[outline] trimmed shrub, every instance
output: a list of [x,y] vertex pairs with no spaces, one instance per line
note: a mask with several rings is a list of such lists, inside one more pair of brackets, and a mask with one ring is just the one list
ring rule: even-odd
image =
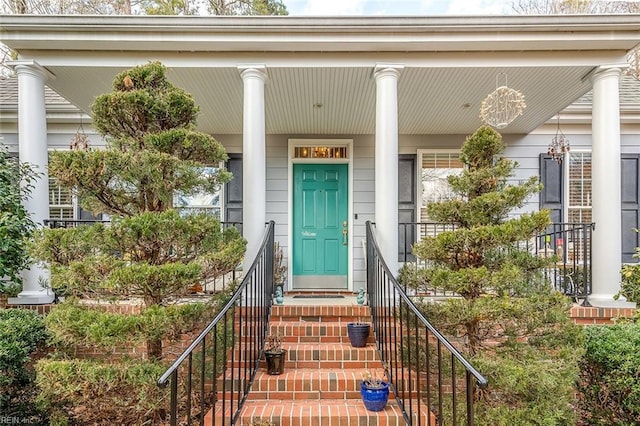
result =
[[131,360],[114,364],[107,364],[98,361],[73,359],[74,360],[41,360],[36,364],[37,384],[41,392],[39,398],[44,407],[52,414],[52,424],[111,424],[115,425],[134,424],[155,424],[163,417],[168,405],[167,397],[168,389],[157,388],[156,381],[165,370],[167,365],[157,363]]
[[623,323],[610,326],[594,326],[586,329],[586,352],[582,360],[581,380],[578,387],[581,392],[581,408],[585,423],[589,425],[610,426],[628,426],[640,424],[640,324],[634,323]]
[[35,388],[33,384],[34,374],[30,364],[35,353],[44,347],[47,335],[42,317],[34,311],[19,309],[0,310],[0,414],[4,416],[18,417],[31,423],[42,423],[44,419],[42,413],[34,406]]

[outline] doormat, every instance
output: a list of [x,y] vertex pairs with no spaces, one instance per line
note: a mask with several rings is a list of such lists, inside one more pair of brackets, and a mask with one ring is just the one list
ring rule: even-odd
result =
[[293,298],[310,299],[333,299],[344,298],[344,296],[342,295],[294,295]]

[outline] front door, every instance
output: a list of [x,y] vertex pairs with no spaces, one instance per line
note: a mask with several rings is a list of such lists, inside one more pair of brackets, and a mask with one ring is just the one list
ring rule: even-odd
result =
[[293,289],[347,289],[348,253],[348,191],[347,164],[304,164],[293,164],[294,187],[293,192],[293,257],[292,261]]

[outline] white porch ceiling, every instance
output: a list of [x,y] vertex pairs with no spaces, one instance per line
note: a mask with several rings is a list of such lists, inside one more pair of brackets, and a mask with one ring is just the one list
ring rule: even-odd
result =
[[[398,84],[399,133],[404,134],[469,134],[480,126],[479,109],[481,101],[496,88],[496,76],[502,71],[508,76],[508,86],[524,93],[527,106],[523,115],[501,132],[506,133],[528,133],[591,89],[588,79],[584,79],[592,67],[569,67],[487,68],[406,68],[401,72]],[[268,78],[265,88],[266,130],[267,134],[317,134],[332,135],[373,134],[375,129],[375,82],[372,67],[308,68],[268,68]],[[242,132],[243,86],[239,71],[235,68],[170,68],[168,74],[171,81],[193,95],[201,110],[198,122],[200,130],[214,134],[238,134]],[[52,66],[47,68],[56,76],[48,85],[88,113],[95,95],[110,91],[113,78],[122,68]]]
[[270,134],[309,135],[341,135],[374,134],[376,83],[372,75],[377,64],[403,64],[398,84],[399,133],[404,134],[469,134],[482,124],[478,116],[481,101],[496,88],[496,74],[505,72],[510,87],[524,93],[527,109],[503,133],[529,133],[591,89],[589,74],[598,67],[624,64],[626,52],[640,42],[640,15],[600,15],[435,17],[218,17],[16,16],[0,16],[0,40],[18,51],[22,60],[33,60],[54,74],[48,85],[87,113],[96,95],[110,91],[113,77],[125,68],[159,59],[169,68],[169,80],[193,94],[200,108],[199,129],[214,134],[238,134],[242,132],[243,85],[238,65],[263,64],[269,76],[265,87],[266,131]]

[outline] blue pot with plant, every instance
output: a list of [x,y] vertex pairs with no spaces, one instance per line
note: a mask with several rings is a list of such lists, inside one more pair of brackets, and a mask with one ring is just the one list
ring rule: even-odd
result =
[[383,380],[381,377],[374,375],[368,371],[363,375],[363,379],[361,383],[361,397],[366,409],[369,411],[378,412],[384,410],[387,404],[389,396],[389,383]]

